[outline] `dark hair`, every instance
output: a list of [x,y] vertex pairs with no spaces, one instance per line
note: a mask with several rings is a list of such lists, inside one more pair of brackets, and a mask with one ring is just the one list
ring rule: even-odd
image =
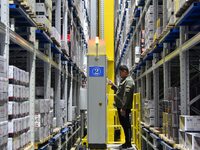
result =
[[125,65],[121,65],[119,68],[120,71],[124,71],[124,70],[128,72],[129,74],[129,70],[127,66]]

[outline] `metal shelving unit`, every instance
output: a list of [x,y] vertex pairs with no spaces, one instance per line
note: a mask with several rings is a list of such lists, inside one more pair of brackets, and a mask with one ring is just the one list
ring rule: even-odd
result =
[[[62,48],[51,39],[49,32],[44,28],[39,27],[35,20],[34,15],[29,13],[26,7],[17,1],[1,0],[1,11],[0,33],[2,37],[1,55],[7,60],[7,68],[9,63],[18,66],[29,72],[29,77],[30,81],[29,85],[30,115],[31,144],[26,147],[33,150],[33,146],[43,149],[46,142],[48,148],[57,145],[59,149],[65,146],[65,149],[72,147],[80,135],[80,122],[77,118],[79,115],[79,98],[75,95],[79,95],[82,79],[85,76],[83,62],[81,62],[86,55],[88,35],[88,31],[83,23],[90,24],[89,20],[88,12],[85,0],[81,1],[84,5],[85,17],[80,19],[80,12],[75,11],[79,7],[72,1],[52,1],[53,5],[58,9],[53,10],[55,25],[59,33],[63,35],[62,42],[68,45]],[[53,87],[55,95],[54,100],[55,105],[54,109],[57,120],[57,126],[59,129],[40,143],[35,142],[35,110],[36,88],[39,84],[44,87],[44,98],[49,99],[50,97],[50,88]],[[65,99],[66,111],[65,109],[66,119],[65,125],[61,123],[60,114],[60,100]],[[75,117],[72,111],[72,106],[77,107]],[[75,35],[74,39],[70,41],[66,36]],[[75,50],[79,54],[75,56],[72,55]],[[9,62],[9,57],[13,59]],[[33,0],[33,4],[37,2]],[[62,7],[62,11],[60,11],[61,5]],[[31,9],[35,11],[35,7]],[[73,44],[73,47],[68,46]],[[24,30],[28,31],[26,34]],[[57,142],[58,139],[61,142]],[[9,10],[10,12],[10,18],[9,15]],[[60,18],[62,18],[62,22]]]
[[[137,13],[138,9],[142,10],[140,13],[130,18],[130,22],[135,20],[136,24],[130,24],[129,28],[121,31],[119,27],[120,22],[117,22],[118,18],[116,16],[116,31],[124,32],[134,30],[128,33],[121,41],[122,47],[115,43],[115,49],[121,49],[121,53],[116,53],[115,57],[117,61],[116,64],[116,73],[120,64],[127,64],[127,59],[130,58],[129,52],[131,52],[132,64],[128,64],[131,68],[136,85],[136,92],[140,92],[142,97],[142,107],[144,111],[144,103],[148,100],[153,100],[154,104],[154,114],[155,118],[153,122],[153,127],[161,128],[160,116],[163,112],[161,103],[169,97],[168,89],[171,87],[180,87],[180,115],[200,115],[199,112],[200,108],[197,106],[200,102],[198,88],[194,82],[194,78],[198,83],[199,69],[198,61],[200,54],[196,52],[199,46],[200,41],[199,24],[198,20],[200,16],[196,13],[199,9],[199,1],[187,1],[177,13],[176,19],[173,24],[167,23],[167,15],[169,14],[167,8],[167,1],[161,0],[147,0],[143,1],[138,1],[138,6],[134,7],[130,6],[128,11]],[[159,5],[162,5],[163,29],[161,33],[158,37],[154,38],[150,45],[150,47],[143,52],[141,52],[139,63],[135,63],[136,56],[135,55],[135,46],[141,46],[141,33],[145,28],[145,17],[150,5],[153,5],[154,21],[154,33],[156,33],[157,29],[158,10]],[[159,135],[152,131],[150,131],[151,125],[150,126],[146,124],[143,128],[147,129],[141,134],[145,145],[146,142],[147,149],[158,149],[155,143],[150,134],[155,134],[158,138],[159,144],[162,148],[160,149],[182,149],[178,146],[170,143],[166,137],[162,139]],[[163,131],[159,131],[160,135]],[[129,3],[134,3],[135,1],[131,2]],[[122,13],[125,10],[121,10]],[[143,5],[139,5],[143,3]]]

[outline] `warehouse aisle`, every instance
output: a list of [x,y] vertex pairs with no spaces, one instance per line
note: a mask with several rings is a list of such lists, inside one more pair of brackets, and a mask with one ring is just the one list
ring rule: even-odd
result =
[[[81,150],[95,147],[106,147],[110,150],[118,149],[119,144],[109,144],[113,143],[124,143],[125,137],[118,115],[118,110],[112,105],[118,97],[108,84],[112,82],[124,90],[122,95],[126,95],[130,90],[130,86],[123,89],[120,74],[120,65],[126,65],[125,70],[134,81],[134,85],[133,102],[130,114],[133,150],[180,150],[184,149],[195,150],[200,150],[200,29],[200,0],[194,0],[0,0],[0,150],[68,150],[72,148]],[[130,135],[129,129],[126,135]]]

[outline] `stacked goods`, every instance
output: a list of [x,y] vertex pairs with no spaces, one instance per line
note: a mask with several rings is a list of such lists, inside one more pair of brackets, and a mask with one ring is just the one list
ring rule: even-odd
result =
[[178,122],[179,118],[180,110],[179,112],[180,98],[180,92],[179,88],[175,87],[170,87],[168,91],[168,99],[163,101],[163,110],[164,108],[163,117],[163,133],[170,139],[175,140],[173,141],[178,142],[178,137],[179,121]]
[[167,23],[168,25],[172,25],[176,22],[175,9],[174,5],[175,1],[176,0],[168,0],[167,3],[167,11],[168,9],[167,14]]
[[200,121],[200,116],[193,116],[181,115],[179,119],[180,123],[179,137],[179,142],[182,146],[184,148],[190,150],[196,150],[200,149],[200,125],[199,127]]
[[55,43],[59,46],[61,46],[61,38],[60,34],[55,27],[51,27],[51,38],[54,42],[55,40]]
[[9,134],[8,143],[8,148],[9,150],[22,148],[28,144],[30,143],[30,124],[29,122],[30,118],[29,114],[30,110],[29,93],[29,73],[14,66],[9,66],[9,83],[8,92],[9,100],[7,108],[8,110],[8,120],[9,118],[8,125],[8,136]]
[[56,126],[55,121],[53,109],[54,105],[53,100],[54,95],[53,88],[50,88],[50,92],[51,94],[49,99],[45,99],[44,96],[44,87],[36,87],[36,97],[37,99],[35,101],[35,140],[36,142],[40,141],[45,138],[51,135],[53,131],[53,130]]
[[154,110],[155,106],[155,102],[152,100],[147,100],[146,102],[145,100],[144,107],[144,113],[143,111],[144,115],[144,121],[147,125],[152,126],[156,125],[155,124],[155,108]]
[[[65,100],[60,100],[60,112],[61,122],[61,126],[64,126],[66,124],[67,120],[67,105]],[[73,112],[73,106],[72,109],[72,114],[74,115],[77,113]]]
[[22,3],[20,4],[24,5],[25,8],[28,9],[29,14],[33,16],[34,18],[35,16],[35,10],[34,12],[35,8],[35,7],[34,3],[35,5],[35,0],[24,0],[20,2]]
[[[189,5],[186,5],[187,2],[189,2],[189,0],[174,0],[175,5],[174,3],[174,9],[175,13],[174,14],[178,17],[182,16],[181,15],[181,13],[183,13]],[[186,6],[185,8],[183,7]]]
[[8,93],[8,84],[7,73],[7,69],[6,60],[2,57],[0,55],[0,146],[2,150],[6,150],[7,149],[8,135],[8,128],[7,113],[7,109]]
[[35,102],[35,141],[38,142],[45,138],[50,136],[52,134],[53,130],[52,126],[53,122],[53,105],[53,100],[51,99],[36,99]]
[[142,30],[141,33],[141,43],[140,41],[141,45],[141,55],[144,51],[145,53],[145,30]]
[[[153,5],[150,5],[145,17],[145,49],[149,49],[152,42],[153,42],[154,36],[154,32],[157,32],[155,31],[154,30],[155,23],[154,20],[155,16],[154,12]],[[162,7],[163,6],[159,5],[158,10],[158,18],[162,18]]]
[[47,29],[49,32],[51,28],[52,16],[52,0],[37,0],[36,3],[36,21],[38,25],[42,27],[47,28]]

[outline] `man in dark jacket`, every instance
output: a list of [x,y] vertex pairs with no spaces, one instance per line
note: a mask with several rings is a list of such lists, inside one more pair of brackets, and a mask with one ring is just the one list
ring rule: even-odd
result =
[[117,86],[113,83],[110,81],[109,80],[109,85],[113,86],[111,87],[116,93],[115,101],[114,105],[117,109],[120,123],[122,126],[124,131],[125,137],[125,143],[120,146],[122,148],[128,148],[132,147],[131,142],[131,137],[132,137],[130,120],[129,115],[131,111],[132,107],[133,98],[134,88],[134,82],[132,78],[132,77],[129,76],[129,71],[126,65],[121,65],[119,68],[121,80],[119,86]]

